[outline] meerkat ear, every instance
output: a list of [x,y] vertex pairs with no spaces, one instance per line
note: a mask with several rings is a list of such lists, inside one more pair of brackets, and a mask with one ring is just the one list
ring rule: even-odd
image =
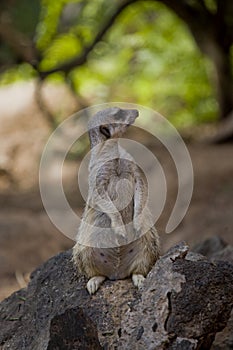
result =
[[111,138],[111,134],[109,128],[105,125],[100,125],[99,129],[102,134],[108,139]]

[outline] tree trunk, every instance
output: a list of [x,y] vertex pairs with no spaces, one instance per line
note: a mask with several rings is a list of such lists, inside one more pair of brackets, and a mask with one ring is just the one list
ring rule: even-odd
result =
[[228,56],[223,54],[222,55],[220,62],[213,60],[215,66],[217,79],[216,78],[216,83],[218,98],[220,113],[220,118],[222,119],[228,117],[233,109],[233,79],[232,79],[229,59],[230,53]]
[[225,49],[210,35],[206,35],[202,32],[203,33],[195,33],[195,37],[197,44],[202,52],[211,60],[214,66],[215,71],[214,82],[216,87],[216,91],[219,108],[219,118],[224,119],[228,117],[233,109],[233,78],[231,70],[230,55],[230,48]]
[[220,0],[215,2],[216,6],[216,12],[214,13],[210,11],[203,1],[197,1],[187,2],[183,0],[155,0],[163,3],[173,11],[185,22],[194,38],[199,48],[213,63],[215,70],[215,82],[217,97],[219,105],[219,118],[224,119],[228,117],[233,109],[233,74],[231,67],[230,49],[232,44],[233,37],[232,33],[233,27],[232,21],[233,9],[233,2],[230,0]]

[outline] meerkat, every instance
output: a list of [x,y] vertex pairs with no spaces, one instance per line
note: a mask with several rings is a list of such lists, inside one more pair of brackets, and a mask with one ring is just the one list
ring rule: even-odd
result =
[[159,238],[156,230],[153,225],[150,212],[147,205],[147,182],[141,170],[133,158],[119,143],[119,139],[129,126],[133,124],[138,115],[138,110],[113,107],[102,110],[92,117],[88,124],[88,128],[91,150],[88,181],[89,189],[85,208],[76,239],[77,242],[73,248],[73,259],[79,272],[88,277],[87,289],[90,294],[94,294],[106,278],[111,280],[124,279],[131,276],[134,286],[140,287],[149,271],[159,257]]

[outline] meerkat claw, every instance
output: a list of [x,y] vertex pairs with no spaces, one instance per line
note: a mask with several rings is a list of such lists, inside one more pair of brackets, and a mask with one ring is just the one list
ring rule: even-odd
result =
[[105,277],[103,276],[95,276],[93,277],[88,281],[87,286],[86,285],[88,291],[90,295],[96,293],[96,292],[105,279]]
[[132,277],[132,281],[134,286],[138,288],[140,288],[142,286],[145,279],[145,277],[143,275],[139,274],[133,274]]

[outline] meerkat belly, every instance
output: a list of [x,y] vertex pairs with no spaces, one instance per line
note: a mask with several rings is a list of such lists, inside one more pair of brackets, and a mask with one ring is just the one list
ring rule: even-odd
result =
[[121,279],[128,277],[131,273],[131,267],[138,255],[140,250],[140,245],[133,242],[131,243],[120,247],[112,248],[105,248],[103,249],[99,248],[95,248],[93,253],[94,264],[98,270],[100,274],[105,276],[112,280]]

